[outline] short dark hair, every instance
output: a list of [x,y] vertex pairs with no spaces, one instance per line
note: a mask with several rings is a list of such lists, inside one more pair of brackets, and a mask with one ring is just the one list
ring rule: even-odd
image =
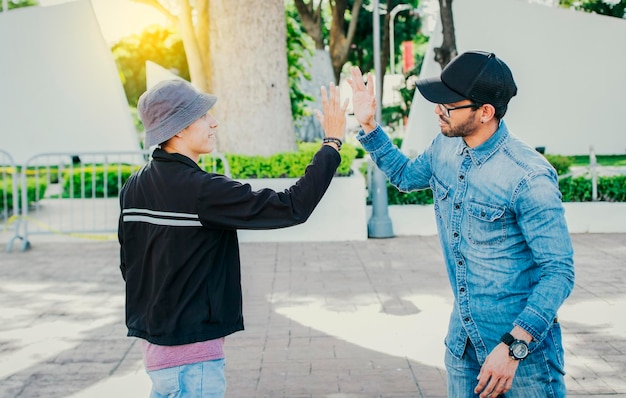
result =
[[[500,120],[503,118],[507,111],[508,107],[508,105],[500,106],[498,107],[492,104],[489,104],[493,106],[494,106],[495,110],[494,117]],[[471,107],[472,110],[475,111],[477,110],[485,104],[478,103],[474,103],[474,106]]]

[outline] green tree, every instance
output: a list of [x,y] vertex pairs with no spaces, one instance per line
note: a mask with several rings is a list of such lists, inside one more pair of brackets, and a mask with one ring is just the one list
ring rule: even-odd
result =
[[179,36],[174,30],[156,25],[152,25],[144,30],[141,34],[128,36],[113,45],[111,49],[120,75],[129,104],[135,108],[139,97],[146,89],[146,61],[151,61],[169,70],[186,80],[190,79],[188,66],[182,42]]
[[[372,11],[367,9],[363,9],[359,16],[355,38],[348,61],[355,65],[359,65],[361,69],[366,71],[374,69],[373,46],[373,22]],[[420,36],[421,21],[418,14],[410,10],[397,13],[394,22],[394,45],[395,63],[400,59],[400,47],[402,42],[407,41],[412,41]],[[390,12],[397,6],[401,4],[408,4],[412,6],[414,11],[418,5],[418,0],[413,0],[408,2],[399,0],[387,0],[385,4],[386,10],[381,11],[381,64],[385,70],[390,63]]]
[[434,48],[435,57],[435,61],[438,62],[442,69],[454,58],[459,54],[456,45],[456,40],[454,22],[452,7],[452,0],[439,0],[440,14],[442,25],[443,42],[442,42],[441,46]]
[[[39,1],[37,0],[8,0],[8,10],[39,5]],[[0,0],[0,11],[4,11],[3,8],[3,4],[4,2]]]
[[217,136],[218,149],[222,152],[244,154],[267,155],[297,149],[290,106],[286,50],[286,29],[284,0],[265,0],[261,3],[241,0],[132,0],[151,6],[166,15],[179,32],[184,44],[192,83],[202,91],[215,93],[220,99],[212,111],[220,124],[222,130],[229,133]]
[[[149,27],[140,34],[125,37],[113,45],[111,50],[115,59],[129,104],[133,107],[137,105],[138,98],[146,89],[146,61],[151,61],[171,71],[175,74],[189,81],[190,76],[185,52],[182,41],[175,29],[154,25]],[[303,92],[300,86],[303,79],[311,79],[307,67],[312,51],[313,44],[311,39],[303,32],[300,24],[294,17],[298,14],[292,5],[291,9],[287,8],[287,48],[289,83],[292,114],[295,120],[299,119],[310,114],[307,108],[307,102],[312,100],[311,96]]]
[[313,96],[304,92],[301,86],[303,79],[311,80],[310,69],[314,45],[313,40],[305,33],[299,20],[297,11],[293,5],[286,4],[286,11],[287,37],[287,51],[288,71],[289,89],[292,115],[296,124],[303,118],[312,115],[307,106],[308,103],[314,100]]
[[560,6],[566,8],[574,8],[574,9],[592,13],[620,18],[626,18],[626,0],[614,1],[609,2],[598,0],[560,0]]
[[359,14],[362,10],[362,4],[363,0],[329,0],[328,4],[330,8],[330,27],[327,38],[323,33],[325,23],[322,13],[323,1],[306,0],[293,0],[297,9],[304,28],[314,41],[317,49],[323,49],[328,42],[331,60],[335,76],[335,82],[338,83],[343,65],[347,62],[352,44],[355,38]]
[[182,39],[189,66],[189,72],[192,83],[202,91],[207,92],[213,92],[211,79],[213,75],[212,71],[209,29],[209,0],[130,0],[135,2],[148,5],[161,13],[168,18],[172,26],[176,28]]

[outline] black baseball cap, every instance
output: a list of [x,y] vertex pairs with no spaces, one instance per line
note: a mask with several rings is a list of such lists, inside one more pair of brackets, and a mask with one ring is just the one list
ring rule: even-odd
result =
[[490,104],[497,108],[506,108],[511,98],[517,94],[517,88],[510,70],[506,64],[492,53],[481,51],[469,51],[456,56],[442,71],[440,77],[421,79],[417,81],[416,85],[422,95],[429,101],[433,103],[444,104],[452,103],[468,99],[479,104]]

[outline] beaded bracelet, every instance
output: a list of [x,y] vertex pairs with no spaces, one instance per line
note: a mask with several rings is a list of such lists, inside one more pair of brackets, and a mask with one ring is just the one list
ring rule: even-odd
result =
[[334,143],[338,146],[337,150],[340,151],[342,146],[342,140],[338,138],[332,137],[327,137],[323,138],[323,143]]

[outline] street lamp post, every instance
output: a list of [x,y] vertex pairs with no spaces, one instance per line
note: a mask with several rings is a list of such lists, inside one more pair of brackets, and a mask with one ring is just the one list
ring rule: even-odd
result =
[[[368,236],[374,238],[386,238],[393,237],[393,230],[391,220],[388,215],[388,202],[386,184],[386,177],[379,168],[375,165],[373,170],[372,187],[372,215],[368,223]],[[376,116],[376,121],[381,122],[382,118],[382,79],[378,78],[382,75],[381,71],[380,48],[380,21],[379,0],[373,0],[373,18],[374,58],[376,82],[377,83],[376,92],[377,101]]]
[[394,31],[394,21],[397,14],[402,11],[408,10],[412,8],[412,6],[408,4],[400,4],[395,6],[390,13],[389,24],[389,30],[390,52],[390,70],[391,74],[395,74],[395,54]]
[[4,12],[8,11],[8,0],[3,0],[3,12]]

